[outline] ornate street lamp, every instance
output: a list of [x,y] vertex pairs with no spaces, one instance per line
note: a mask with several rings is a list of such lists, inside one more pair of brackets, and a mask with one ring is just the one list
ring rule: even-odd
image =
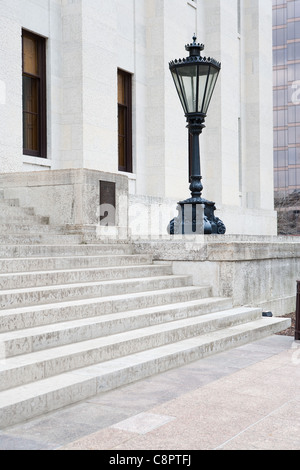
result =
[[202,191],[203,189],[200,162],[199,137],[205,127],[204,122],[221,67],[221,64],[214,59],[209,57],[202,57],[201,52],[204,48],[203,44],[196,43],[196,38],[194,34],[193,43],[186,45],[186,49],[190,54],[188,58],[171,61],[169,67],[188,123],[187,127],[192,138],[192,167],[190,183],[191,198],[184,201],[179,202],[179,208],[180,216],[172,220],[169,226],[170,234],[179,233],[183,234],[186,233],[224,234],[226,229],[222,221],[214,216],[214,211],[216,210],[215,203],[202,198]]

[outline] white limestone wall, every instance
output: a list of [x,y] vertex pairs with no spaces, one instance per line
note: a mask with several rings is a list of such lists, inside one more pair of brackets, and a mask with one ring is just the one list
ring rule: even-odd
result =
[[[0,101],[0,164],[1,172],[21,171],[50,168],[53,160],[60,160],[61,138],[61,106],[62,98],[61,65],[61,0],[25,0],[1,0],[0,19],[0,63],[2,64],[0,72],[0,79],[2,94]],[[48,132],[48,160],[31,157],[23,155],[22,146],[22,47],[21,36],[22,28],[26,29],[44,37],[49,38],[47,42],[47,100],[48,118],[47,122]]]
[[[241,33],[237,30],[238,16],[236,0],[90,0],[2,0],[0,15],[0,62],[6,65],[0,71],[0,172],[31,170],[85,168],[118,174],[117,121],[117,67],[133,74],[133,174],[128,174],[130,195],[143,198],[159,198],[178,201],[189,196],[188,167],[188,136],[185,119],[168,66],[169,60],[187,56],[184,46],[196,32],[199,41],[205,43],[204,53],[222,62],[222,69],[208,113],[205,129],[200,139],[201,161],[205,198],[215,201],[229,233],[262,233],[272,235],[276,234],[276,214],[273,210],[272,104],[271,0],[242,0]],[[47,86],[48,160],[22,155],[22,106],[21,31],[23,27],[47,38]],[[261,211],[255,223],[255,211]]]
[[[49,221],[52,226],[65,226],[66,230],[72,229],[96,233],[104,241],[110,237],[115,240],[122,236],[122,240],[128,240],[128,180],[125,176],[112,173],[106,173],[93,170],[79,169],[69,169],[67,170],[53,170],[45,172],[16,172],[0,174],[0,186],[4,191],[5,198],[19,199],[20,207],[33,207],[36,214],[49,217]],[[100,187],[103,181],[114,183],[115,187],[115,196],[116,208],[105,201],[101,201],[100,194]],[[108,215],[113,223],[111,227],[100,226],[100,216],[104,216],[106,211],[110,211]]]
[[244,150],[245,159],[244,164],[244,172],[246,203],[248,207],[273,208],[273,135],[272,90],[270,83],[272,72],[272,36],[270,31],[272,23],[272,0],[262,1],[258,0],[244,0],[244,22],[246,31],[250,31],[244,39],[244,54],[245,58],[244,73],[244,130],[245,135]]
[[[207,126],[203,133],[204,149],[202,153],[202,161],[204,192],[207,198],[228,206],[241,207],[245,211],[255,209],[274,210],[273,195],[272,84],[272,1],[241,0],[240,32],[238,29],[238,12],[236,0],[211,0],[205,3],[205,16],[208,20],[206,27],[206,40],[210,53],[223,63],[219,79],[206,120]],[[274,221],[272,234],[276,234],[276,216],[273,212]]]
[[83,168],[114,172],[118,171],[117,148],[117,77],[118,55],[118,44],[120,40],[117,33],[118,27],[119,4],[115,0],[101,2],[101,9],[98,0],[87,1],[82,0],[82,41],[83,55],[82,59],[83,81],[82,95],[83,117]]
[[[20,168],[20,144],[22,137],[22,117],[19,102],[22,96],[22,90],[18,81],[18,75],[20,71],[20,35],[18,25],[13,19],[11,13],[4,16],[0,16],[0,63],[8,65],[5,68],[0,66],[0,87],[1,91],[0,104],[0,129],[2,129],[0,141],[1,151],[1,167],[6,171],[13,171]],[[10,2],[6,1],[4,7],[8,10]],[[8,132],[4,133],[5,128]]]
[[152,253],[155,262],[172,264],[173,272],[178,275],[188,274],[192,276],[194,285],[208,285],[212,287],[213,295],[231,298],[234,306],[248,305],[258,307],[265,311],[272,311],[274,316],[280,316],[295,311],[296,301],[296,284],[300,267],[300,244],[294,237],[250,236],[192,236],[180,237],[174,237],[169,241],[159,240],[155,242],[144,241],[136,242],[135,247],[135,253]]
[[[177,97],[167,63],[179,54],[185,55],[184,45],[190,40],[197,27],[200,1],[170,0],[113,0],[108,2],[73,0],[2,0],[1,5],[1,38],[0,48],[2,68],[0,81],[2,118],[0,155],[2,172],[47,169],[88,168],[117,173],[117,67],[121,68],[133,74],[133,175],[129,175],[132,192],[163,197],[185,197],[187,184],[187,132],[185,128],[185,119]],[[22,27],[47,38],[47,119],[48,139],[47,160],[22,155],[22,113],[21,34]]]
[[[61,82],[60,113],[61,117],[60,148],[60,152],[53,151],[53,169],[82,168],[83,136],[83,114],[82,95],[83,81],[82,58],[83,51],[82,42],[82,7],[81,0],[76,0],[72,3],[67,0],[62,0],[61,5],[61,15],[62,19],[61,30],[61,43],[56,45],[61,51],[60,66]],[[48,116],[52,120],[53,116]]]

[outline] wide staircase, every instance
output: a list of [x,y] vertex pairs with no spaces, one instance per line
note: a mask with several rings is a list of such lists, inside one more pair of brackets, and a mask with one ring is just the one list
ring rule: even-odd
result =
[[0,429],[86,399],[97,394],[229,348],[281,331],[289,326],[289,320],[263,317],[260,309],[247,307],[232,308],[231,298],[212,298],[212,289],[207,286],[193,286],[190,276],[173,275],[171,266],[154,263],[149,255],[135,254],[132,244],[82,243],[79,235],[68,235],[60,228],[50,226],[47,218],[35,216],[33,208],[20,207],[19,201],[4,199],[4,192],[0,192]]

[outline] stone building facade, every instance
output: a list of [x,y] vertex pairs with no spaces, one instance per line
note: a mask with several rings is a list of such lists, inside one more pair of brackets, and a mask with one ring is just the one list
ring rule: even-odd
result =
[[[188,137],[184,117],[168,66],[170,60],[185,56],[184,47],[196,32],[198,40],[205,44],[205,54],[222,62],[222,69],[208,113],[205,129],[201,137],[201,160],[205,198],[216,202],[218,213],[226,225],[228,234],[277,235],[277,225],[273,199],[272,104],[272,0],[0,0],[0,159],[1,187],[6,187],[7,194],[18,195],[56,223],[94,225],[101,211],[99,181],[115,183],[116,192],[116,218],[113,223],[116,236],[165,236],[167,223],[176,213],[176,202],[189,196]],[[36,98],[32,98],[37,89],[45,95]]]

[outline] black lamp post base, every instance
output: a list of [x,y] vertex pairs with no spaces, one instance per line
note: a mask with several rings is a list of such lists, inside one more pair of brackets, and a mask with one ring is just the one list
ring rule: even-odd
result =
[[208,235],[213,234],[226,234],[226,228],[223,222],[219,218],[215,217],[214,212],[216,210],[215,203],[202,198],[197,198],[193,197],[184,201],[178,202],[177,211],[178,209],[178,216],[171,220],[168,226],[168,233],[172,235],[177,234],[183,235],[184,234],[204,234]]

